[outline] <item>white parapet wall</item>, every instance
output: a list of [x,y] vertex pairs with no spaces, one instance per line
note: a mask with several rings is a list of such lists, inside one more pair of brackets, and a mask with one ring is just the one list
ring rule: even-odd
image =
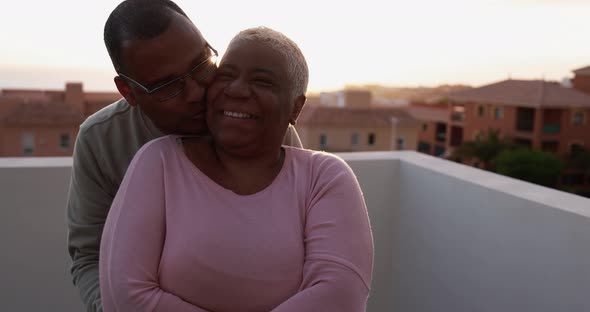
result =
[[[590,311],[590,199],[531,184],[414,152],[400,152],[392,155],[369,153],[345,154],[341,155],[358,173],[362,187],[366,190],[368,207],[373,224],[377,251],[374,290],[369,303],[370,311],[511,311]],[[395,158],[397,163],[379,168],[373,167],[388,158]],[[386,198],[390,204],[382,203]]]
[[0,311],[85,311],[69,276],[69,259],[66,246],[66,228],[65,217],[66,197],[69,183],[72,158],[0,158],[0,274],[2,281],[0,285]]
[[[353,168],[363,189],[372,224],[375,243],[375,269],[368,311],[510,311],[590,311],[590,243],[590,200],[577,196],[523,182],[413,152],[339,153]],[[0,277],[0,311],[82,311],[83,307],[69,276],[69,259],[66,248],[65,208],[71,165],[71,158],[0,158]]]

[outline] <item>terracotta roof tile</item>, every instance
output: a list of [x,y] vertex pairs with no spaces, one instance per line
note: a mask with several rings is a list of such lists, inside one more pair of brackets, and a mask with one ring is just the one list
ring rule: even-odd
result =
[[84,116],[80,112],[76,112],[73,108],[63,103],[40,101],[26,102],[24,101],[16,105],[10,105],[0,112],[0,123],[4,125],[78,125],[84,120]]
[[472,89],[452,93],[448,98],[456,102],[474,102],[481,103],[500,104],[514,106],[537,107],[557,108],[566,107],[590,107],[590,96],[572,88],[566,88],[555,82],[549,82],[538,80],[505,80],[499,82]]
[[430,107],[426,105],[411,105],[408,107],[408,111],[415,119],[423,121],[448,122],[449,116],[449,112],[447,107],[442,107],[433,105]]
[[574,70],[572,71],[577,75],[586,76],[590,75],[590,66],[586,66],[588,67],[585,67]]
[[361,126],[384,127],[389,127],[394,122],[398,124],[415,124],[419,123],[409,114],[405,110],[397,108],[348,108],[332,107],[316,105],[305,105],[298,119],[298,123],[308,125],[335,126]]

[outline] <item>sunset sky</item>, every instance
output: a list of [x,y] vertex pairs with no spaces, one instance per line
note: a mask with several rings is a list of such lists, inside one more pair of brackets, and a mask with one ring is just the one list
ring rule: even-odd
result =
[[[310,67],[310,91],[333,90],[348,84],[379,84],[393,86],[435,86],[441,84],[466,84],[477,86],[508,78],[560,80],[571,75],[571,70],[590,65],[590,46],[588,21],[590,14],[590,0],[398,0],[328,1],[317,0],[281,1],[273,0],[227,1],[177,0],[178,4],[185,10],[211,44],[222,53],[233,35],[243,28],[264,25],[282,31],[297,42],[306,56]],[[62,89],[66,81],[83,81],[85,90],[114,90],[112,79],[114,72],[102,40],[103,27],[108,15],[120,0],[78,1],[66,0],[38,1],[20,0],[4,5],[0,13],[1,44],[0,55],[0,88],[29,88]]]

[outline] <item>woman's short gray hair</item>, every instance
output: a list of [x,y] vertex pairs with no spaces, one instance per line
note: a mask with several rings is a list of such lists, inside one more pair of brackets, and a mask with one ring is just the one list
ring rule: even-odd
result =
[[280,32],[263,26],[242,30],[231,40],[230,45],[235,42],[241,41],[254,42],[261,42],[267,44],[278,53],[285,57],[287,64],[288,75],[292,86],[292,96],[295,97],[301,95],[305,95],[307,89],[309,73],[307,64],[303,54],[295,42]]

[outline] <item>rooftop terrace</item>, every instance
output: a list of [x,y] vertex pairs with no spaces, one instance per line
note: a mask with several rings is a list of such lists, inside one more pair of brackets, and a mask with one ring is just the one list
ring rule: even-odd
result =
[[[590,287],[590,199],[527,183],[414,152],[373,152],[340,154],[353,168],[363,189],[372,223],[375,245],[375,270],[368,311],[506,311],[590,311],[588,291]],[[69,260],[66,250],[65,205],[71,167],[71,158],[0,158],[0,244],[2,255],[0,259],[0,311],[82,311],[82,306],[68,274]]]

